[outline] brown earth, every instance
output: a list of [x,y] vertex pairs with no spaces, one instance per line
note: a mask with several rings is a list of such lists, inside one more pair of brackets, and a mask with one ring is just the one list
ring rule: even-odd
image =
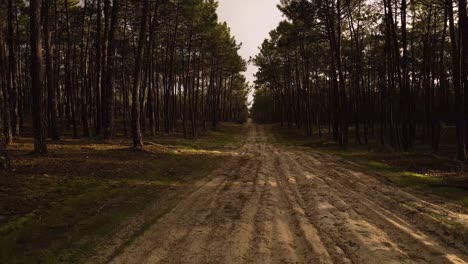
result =
[[247,142],[230,161],[183,195],[171,209],[139,236],[125,245],[110,263],[468,263],[468,211],[463,207],[410,193],[381,180],[366,169],[332,155],[295,148],[286,148],[269,143],[263,127],[251,124]]

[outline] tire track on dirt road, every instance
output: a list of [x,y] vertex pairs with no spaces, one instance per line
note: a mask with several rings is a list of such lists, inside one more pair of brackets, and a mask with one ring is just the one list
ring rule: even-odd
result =
[[[353,184],[353,180],[356,174],[350,168],[348,173],[343,173],[345,166],[338,167],[333,159],[331,167],[326,166],[328,160],[318,157],[313,158],[321,163],[322,167],[312,166],[308,155],[301,152],[289,153],[290,158],[288,163],[304,167],[300,173],[311,176],[316,177],[316,181],[324,185],[317,188],[323,190],[330,188],[325,196],[337,208],[342,207],[342,211],[347,211],[350,216],[354,216],[350,221],[365,221],[361,224],[370,225],[358,233],[370,235],[367,231],[374,230],[382,233],[383,244],[394,247],[393,253],[399,251],[405,254],[399,257],[407,257],[408,259],[403,258],[398,261],[415,261],[419,263],[463,263],[467,262],[466,253],[466,244],[456,245],[454,240],[450,240],[457,231],[452,229],[452,234],[446,232],[444,237],[434,237],[433,229],[428,229],[426,225],[417,224],[431,220],[431,226],[443,229],[445,224],[436,220],[425,214],[426,211],[415,211],[411,219],[404,213],[407,209],[405,204],[392,202],[391,197],[397,197],[403,195],[406,199],[409,194],[398,189],[389,197],[387,187],[370,176],[360,175],[368,178],[368,184]],[[353,256],[358,263],[367,261],[360,258],[365,254],[356,252]],[[372,243],[367,241],[359,246],[361,251]],[[304,188],[306,191],[305,196],[310,196],[310,188]],[[425,221],[410,221],[415,217]],[[466,215],[458,214],[461,221]],[[353,242],[364,241],[361,239],[353,239]],[[334,200],[330,193],[334,194],[338,200]],[[369,252],[376,252],[375,248]],[[337,167],[341,171],[335,171]],[[380,190],[383,187],[386,191]]]
[[468,249],[465,238],[458,237],[455,227],[439,219],[448,219],[458,227],[468,228],[466,211],[454,205],[446,206],[423,200],[416,196],[382,182],[365,170],[331,155],[301,150],[296,148],[288,149],[268,143],[268,137],[262,126],[250,124],[249,134],[244,145],[229,163],[214,172],[197,190],[181,199],[178,205],[160,219],[143,234],[125,248],[111,263],[468,263]]

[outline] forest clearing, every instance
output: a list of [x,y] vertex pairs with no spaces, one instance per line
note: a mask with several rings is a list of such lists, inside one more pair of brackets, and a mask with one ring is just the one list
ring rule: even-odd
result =
[[418,263],[468,263],[468,15],[467,0],[13,0],[0,0],[0,263]]

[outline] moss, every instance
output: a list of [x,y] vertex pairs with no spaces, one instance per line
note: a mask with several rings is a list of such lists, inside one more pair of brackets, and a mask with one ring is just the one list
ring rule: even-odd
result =
[[395,170],[390,166],[381,162],[375,161],[371,161],[367,162],[368,163],[366,164],[370,167],[383,170]]

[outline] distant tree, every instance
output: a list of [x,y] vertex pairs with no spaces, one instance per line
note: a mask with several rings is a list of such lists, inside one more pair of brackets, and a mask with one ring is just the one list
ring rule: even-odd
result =
[[[245,62],[238,53],[240,47],[231,34],[227,24],[218,22],[216,11],[218,2],[201,0],[136,2],[116,0],[74,0],[33,2],[29,7],[27,2],[16,0],[0,1],[0,61],[2,122],[6,138],[10,140],[14,135],[29,134],[28,127],[23,125],[24,120],[33,120],[37,153],[45,152],[45,135],[56,141],[70,134],[74,137],[87,137],[94,136],[109,139],[121,133],[125,136],[130,134],[130,118],[133,124],[136,146],[141,145],[146,134],[183,132],[185,137],[194,138],[210,124],[214,130],[219,122],[244,120],[246,115],[248,86],[241,74],[245,69]],[[38,8],[41,14],[36,18],[33,8]],[[122,128],[116,123],[121,120]]]
[[144,4],[142,7],[142,14],[140,23],[140,27],[138,43],[137,51],[135,60],[134,79],[133,87],[132,92],[132,124],[133,146],[137,148],[143,148],[143,143],[141,130],[140,123],[140,94],[141,76],[143,56],[147,23],[149,10],[149,0],[144,0]]
[[11,141],[12,137],[11,122],[10,109],[9,90],[7,86],[8,80],[7,61],[4,42],[5,42],[3,31],[3,24],[0,20],[0,82],[2,97],[2,105],[0,106],[2,110],[2,130],[0,133],[7,143]]
[[0,172],[6,169],[10,166],[9,161],[10,163],[9,158],[7,150],[7,140],[2,134],[0,137]]
[[43,100],[44,87],[43,82],[43,76],[44,72],[43,68],[41,30],[41,0],[30,0],[30,34],[31,56],[31,86],[33,119],[34,139],[34,152],[37,154],[42,155],[47,153],[47,148],[45,136],[45,126]]
[[120,0],[114,0],[113,2],[111,15],[110,22],[110,26],[107,39],[108,40],[107,49],[107,59],[105,67],[105,87],[104,85],[105,92],[103,98],[103,108],[105,109],[104,113],[105,113],[103,120],[104,130],[104,138],[109,139],[113,137],[114,129],[114,110],[115,106],[114,97],[115,92],[114,89],[115,61],[114,63],[115,53],[115,38],[118,21],[118,17],[120,6]]
[[19,136],[19,125],[18,102],[18,96],[17,73],[17,65],[16,50],[14,28],[14,24],[16,11],[14,5],[13,0],[8,0],[8,15],[7,19],[8,23],[8,62],[8,75],[7,80],[9,92],[10,118],[12,132],[12,136]]
[[328,126],[331,137],[344,147],[348,142],[348,127],[352,126],[357,144],[368,143],[370,136],[375,136],[382,145],[389,145],[397,150],[411,151],[416,143],[427,144],[435,151],[451,142],[441,142],[443,131],[453,127],[456,132],[456,142],[453,146],[460,160],[465,160],[468,138],[468,90],[467,63],[468,23],[466,17],[466,0],[457,1],[458,7],[450,0],[443,3],[420,0],[385,0],[374,2],[358,0],[283,0],[279,7],[286,17],[263,43],[260,52],[253,61],[259,68],[255,87],[258,94],[252,110],[253,116],[262,117],[262,111],[275,121],[288,126],[303,129],[306,135],[312,136],[315,127],[322,136],[322,127]]
[[47,114],[49,136],[54,140],[59,140],[60,138],[59,130],[58,125],[58,117],[56,85],[56,81],[53,51],[52,40],[52,33],[50,30],[51,4],[52,0],[44,0],[43,11],[43,28],[45,44],[44,48],[45,52],[46,62],[45,61],[46,69],[47,92],[47,96],[48,116]]
[[459,0],[459,8],[458,6],[459,14],[459,23],[460,37],[461,61],[460,65],[461,71],[461,81],[463,88],[463,92],[464,96],[463,100],[464,110],[463,108],[464,116],[464,122],[463,126],[465,131],[464,132],[464,159],[468,161],[468,25],[467,4],[467,0]]

